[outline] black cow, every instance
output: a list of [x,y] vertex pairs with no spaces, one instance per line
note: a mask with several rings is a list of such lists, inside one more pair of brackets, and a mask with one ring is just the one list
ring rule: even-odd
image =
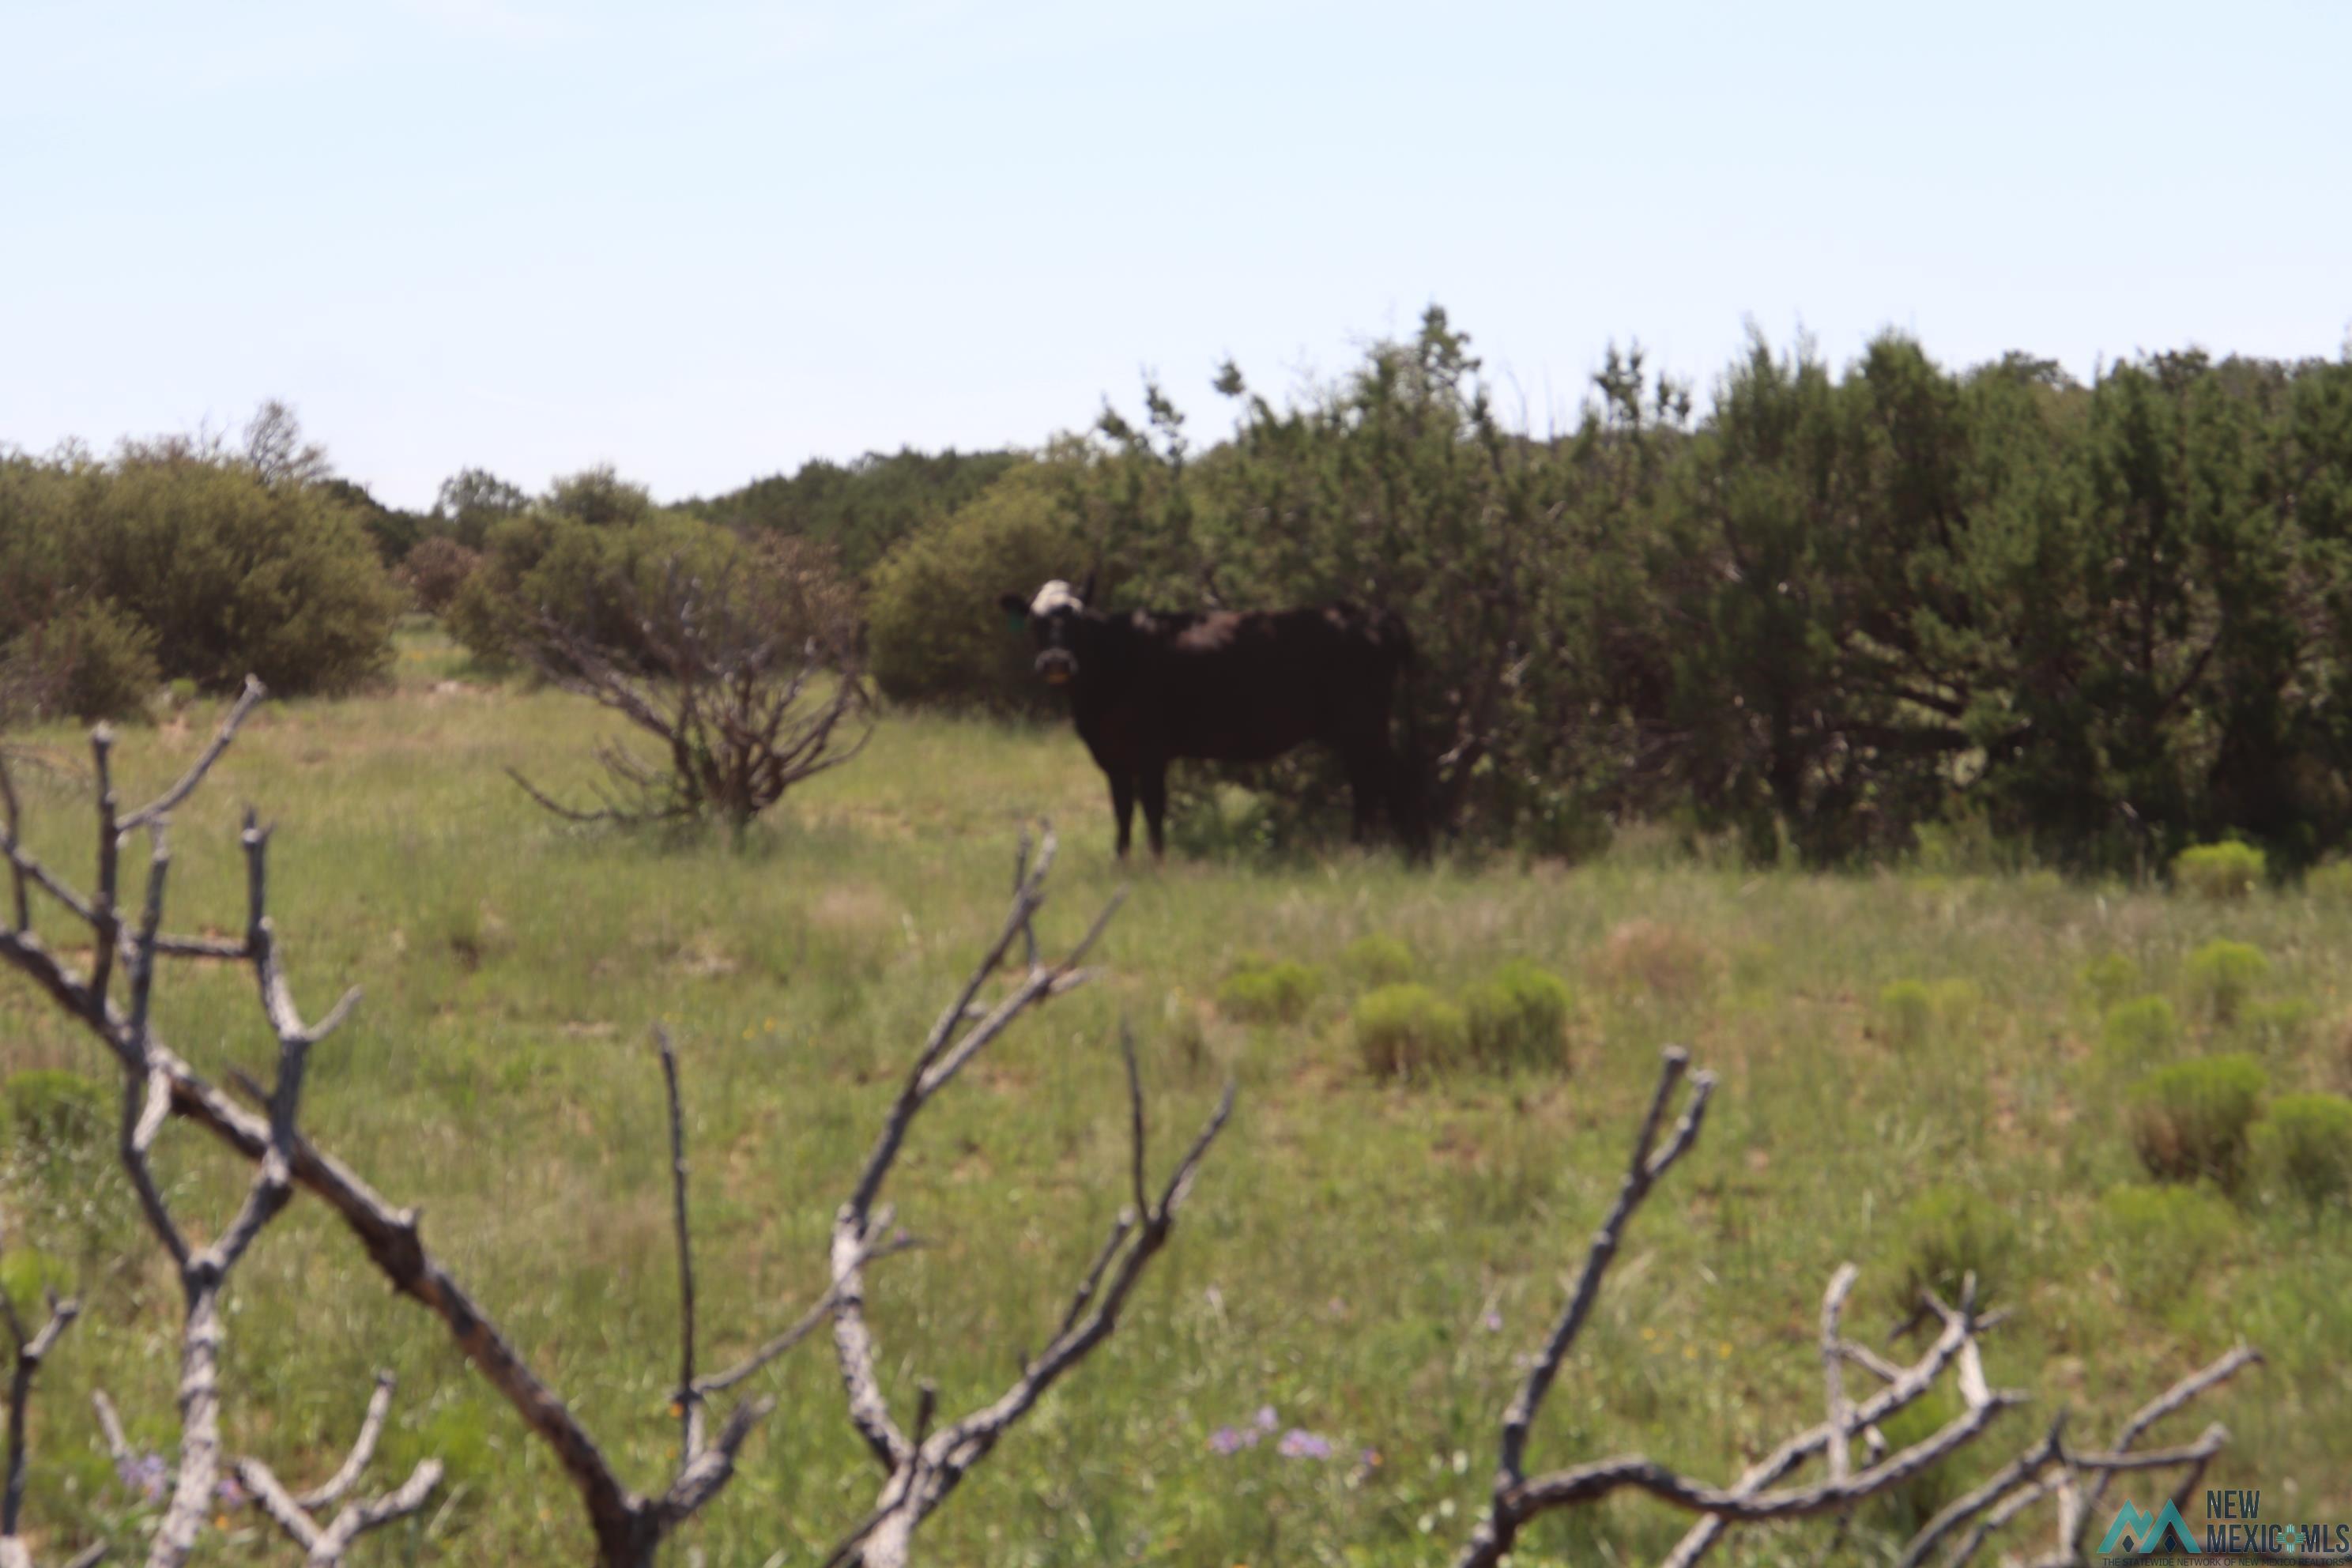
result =
[[1053,580],[1027,600],[1008,593],[999,602],[1010,616],[1028,624],[1039,649],[1034,668],[1046,681],[1067,689],[1078,733],[1109,780],[1119,857],[1129,852],[1132,810],[1139,797],[1154,857],[1163,855],[1167,764],[1179,758],[1230,762],[1268,761],[1311,739],[1327,742],[1338,752],[1350,781],[1356,839],[1361,843],[1376,812],[1383,808],[1412,855],[1425,854],[1427,840],[1412,761],[1390,747],[1390,719],[1397,675],[1412,658],[1411,638],[1398,616],[1344,605],[1268,612],[1105,612],[1087,607],[1094,578],[1080,588]]

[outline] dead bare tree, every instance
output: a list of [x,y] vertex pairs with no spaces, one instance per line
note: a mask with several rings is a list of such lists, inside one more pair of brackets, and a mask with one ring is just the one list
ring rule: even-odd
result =
[[[2029,1396],[1988,1385],[1979,1340],[2003,1314],[1978,1312],[1972,1276],[1954,1306],[1927,1294],[1905,1332],[1924,1322],[1941,1331],[1909,1365],[1895,1363],[1843,1336],[1842,1313],[1858,1272],[1850,1262],[1836,1269],[1824,1294],[1819,1339],[1826,1418],[1785,1441],[1726,1489],[1692,1479],[1640,1455],[1618,1457],[1530,1477],[1526,1454],[1529,1430],[1590,1312],[1629,1221],[1657,1182],[1696,1142],[1715,1084],[1711,1073],[1696,1072],[1681,1116],[1659,1142],[1689,1058],[1670,1047],[1614,1204],[1595,1235],[1569,1299],[1503,1419],[1497,1469],[1486,1512],[1454,1561],[1459,1568],[1489,1568],[1504,1560],[1528,1522],[1550,1510],[1593,1502],[1620,1489],[1638,1489],[1700,1517],[1664,1561],[1667,1568],[1689,1568],[1706,1556],[1732,1525],[1838,1514],[1927,1470],[1978,1439],[2000,1415]],[[1969,1561],[1993,1533],[2046,1494],[2059,1497],[2059,1550],[2037,1562],[2048,1568],[2073,1568],[2084,1562],[2084,1537],[2109,1478],[2122,1470],[2179,1469],[2179,1498],[2190,1492],[2228,1435],[2218,1424],[2184,1448],[2132,1452],[2133,1445],[2154,1423],[2260,1358],[2242,1347],[2190,1376],[2138,1413],[2107,1454],[2069,1450],[2062,1443],[2063,1420],[2033,1448],[1930,1521],[1907,1546],[1901,1563],[1916,1565],[1971,1521],[1979,1522],[1941,1559],[1948,1568]],[[1927,1394],[1948,1371],[1961,1399],[1961,1412],[1920,1440],[1890,1453],[1879,1425]],[[1883,1386],[1858,1402],[1844,1393],[1844,1369],[1864,1370]],[[1791,1472],[1818,1457],[1828,1475],[1811,1485],[1779,1486]],[[1862,1442],[1869,1462],[1856,1468],[1852,1448]],[[2087,1501],[2077,1495],[2084,1477],[2095,1478]]]
[[[316,1026],[303,1024],[293,1001],[268,906],[267,831],[248,811],[242,839],[247,868],[247,923],[241,940],[180,936],[164,931],[167,816],[201,785],[263,693],[251,680],[214,738],[179,781],[145,806],[121,813],[111,784],[111,734],[96,732],[99,831],[93,890],[80,894],[25,848],[13,808],[0,823],[13,891],[0,958],[33,980],[114,1056],[125,1073],[121,1157],[150,1228],[176,1265],[183,1286],[181,1442],[169,1505],[149,1561],[176,1568],[192,1548],[220,1472],[221,1292],[231,1271],[299,1185],[326,1203],[394,1288],[435,1314],[469,1360],[551,1449],[583,1499],[602,1568],[646,1568],[667,1537],[726,1486],[769,1401],[739,1397],[713,1429],[710,1405],[831,1321],[853,1422],[887,1468],[877,1506],[835,1555],[880,1568],[903,1564],[913,1532],[1049,1388],[1109,1335],[1138,1279],[1167,1241],[1209,1145],[1230,1116],[1232,1087],[1155,1198],[1145,1187],[1145,1111],[1131,1043],[1125,1046],[1134,1206],[1119,1217],[1050,1341],[995,1402],[936,1432],[928,1394],[909,1435],[889,1415],[863,1308],[868,1264],[907,1247],[879,1194],[917,1115],[1018,1017],[1089,979],[1083,963],[1118,908],[1115,897],[1064,959],[1043,962],[1035,925],[1056,847],[1047,833],[1032,865],[1025,835],[1015,865],[1011,907],[997,937],[926,1039],[832,1234],[829,1289],[782,1331],[725,1372],[699,1374],[683,1110],[676,1054],[667,1036],[656,1037],[667,1102],[681,1304],[680,1455],[662,1489],[643,1495],[624,1484],[590,1436],[423,1243],[418,1211],[394,1206],[299,1131],[297,1110],[309,1053],[358,1003],[352,990]],[[247,963],[280,1053],[274,1088],[237,1083],[268,1114],[259,1116],[205,1080],[157,1035],[151,1006],[158,962],[166,958]],[[360,1533],[421,1507],[439,1475],[429,1461],[394,1494],[343,1509],[324,1526],[314,1516],[347,1495],[370,1457],[390,1398],[380,1387],[349,1461],[324,1488],[295,1497],[255,1459],[238,1468],[255,1499],[316,1563],[337,1562]],[[197,1247],[173,1217],[149,1161],[157,1135],[173,1117],[199,1126],[257,1168],[243,1205],[216,1241]],[[37,891],[90,929],[90,967],[79,973],[39,939],[30,915]],[[140,912],[129,919],[121,901],[121,847],[143,828],[152,845]],[[982,990],[1010,967],[1013,984],[993,1005],[979,1005]],[[129,1451],[102,1397],[100,1418],[117,1454]],[[125,1001],[114,998],[116,970],[128,974]],[[15,801],[0,766],[0,800]]]
[[572,821],[638,823],[714,816],[739,829],[777,802],[792,786],[855,757],[873,732],[872,705],[858,668],[848,593],[826,561],[793,540],[754,546],[702,574],[672,562],[657,594],[632,595],[630,646],[617,647],[587,625],[540,607],[520,616],[517,645],[545,679],[613,710],[658,742],[657,757],[607,742],[595,753],[606,777],[593,809],[570,807],[547,795],[514,769],[509,774],[539,805]]
[[[32,979],[117,1058],[126,1076],[121,1154],[149,1224],[178,1265],[186,1302],[183,1338],[182,1447],[170,1505],[151,1562],[183,1561],[219,1470],[219,1290],[230,1269],[298,1184],[322,1199],[395,1289],[438,1317],[458,1347],[551,1450],[583,1500],[604,1568],[649,1565],[662,1541],[727,1484],[744,1440],[767,1407],[755,1400],[737,1406],[708,1446],[686,1455],[660,1491],[642,1495],[623,1482],[593,1438],[423,1242],[418,1210],[392,1206],[358,1176],[302,1137],[294,1121],[307,1050],[344,1017],[358,997],[350,992],[318,1026],[304,1026],[294,1007],[267,906],[267,833],[249,817],[244,837],[248,871],[248,926],[241,941],[163,932],[164,819],[203,783],[263,693],[250,679],[213,740],[182,778],[150,804],[125,815],[118,810],[108,767],[111,739],[101,729],[93,743],[99,764],[97,872],[89,895],[79,893],[25,848],[12,816],[0,844],[11,866],[11,922],[0,931],[0,959]],[[156,961],[163,958],[243,963],[253,968],[265,1016],[281,1044],[278,1083],[270,1092],[242,1085],[268,1111],[259,1116],[205,1079],[158,1037],[149,1013]],[[240,1214],[211,1247],[194,1248],[173,1219],[147,1167],[147,1154],[166,1119],[192,1121],[257,1168]],[[90,967],[75,971],[31,929],[30,902],[35,889],[51,898],[91,931]],[[155,836],[143,907],[135,925],[127,920],[120,898],[120,850],[126,837],[144,827]],[[127,1007],[113,996],[118,966],[131,974]]]
[[[79,1303],[73,1299],[59,1299],[53,1290],[46,1293],[47,1319],[39,1331],[28,1333],[12,1297],[0,1289],[0,1325],[8,1332],[12,1352],[5,1415],[6,1455],[4,1489],[0,1489],[0,1568],[34,1568],[34,1559],[18,1533],[29,1454],[27,1426],[33,1385],[44,1359],[79,1315]],[[89,1547],[69,1561],[67,1568],[90,1568],[106,1556],[108,1546],[103,1541]]]
[[263,1462],[248,1457],[238,1461],[236,1474],[249,1494],[295,1543],[304,1549],[310,1568],[336,1568],[359,1535],[419,1511],[439,1482],[443,1468],[438,1459],[421,1460],[403,1487],[372,1501],[343,1506],[323,1528],[314,1516],[319,1510],[333,1507],[353,1488],[370,1462],[389,1410],[394,1380],[389,1373],[380,1373],[352,1448],[335,1474],[321,1486],[299,1495],[290,1493]]
[[[832,1243],[835,1345],[851,1419],[886,1476],[875,1510],[832,1557],[872,1568],[904,1568],[916,1530],[1049,1388],[1109,1335],[1138,1279],[1167,1241],[1208,1149],[1230,1117],[1234,1091],[1231,1083],[1155,1199],[1146,1184],[1146,1113],[1131,1037],[1121,1036],[1129,1110],[1131,1205],[1121,1212],[1043,1352],[1022,1358],[1019,1375],[999,1398],[935,1431],[935,1390],[923,1384],[911,1433],[894,1418],[877,1376],[878,1348],[865,1312],[863,1262],[889,1222],[875,1205],[917,1115],[1023,1012],[1084,982],[1083,960],[1117,910],[1116,896],[1067,955],[1056,963],[1041,963],[1034,923],[1057,847],[1049,830],[1032,866],[1025,835],[1015,858],[1013,905],[996,940],[936,1022],[901,1087],[853,1192],[835,1217]],[[1002,999],[975,1014],[975,1001],[989,977],[1007,962],[1017,940],[1024,956],[1020,978]]]

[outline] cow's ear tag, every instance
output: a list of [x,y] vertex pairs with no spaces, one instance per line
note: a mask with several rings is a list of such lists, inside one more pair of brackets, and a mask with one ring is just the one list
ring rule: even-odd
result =
[[1005,614],[1005,626],[1008,633],[1018,634],[1024,629],[1026,618],[1024,615],[1018,612],[1008,610]]

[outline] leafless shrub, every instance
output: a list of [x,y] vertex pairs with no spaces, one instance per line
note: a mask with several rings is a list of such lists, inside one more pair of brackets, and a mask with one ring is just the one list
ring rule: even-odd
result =
[[[268,905],[268,832],[248,814],[242,839],[247,865],[248,921],[242,939],[180,936],[164,931],[167,816],[198,788],[262,693],[251,681],[211,742],[180,780],[146,806],[121,813],[111,784],[110,733],[94,734],[99,825],[93,889],[79,893],[24,848],[12,803],[0,840],[12,883],[0,958],[34,982],[114,1056],[125,1075],[120,1154],[150,1229],[175,1264],[184,1291],[179,1451],[166,1511],[147,1559],[153,1568],[178,1568],[193,1550],[221,1471],[221,1293],[231,1272],[299,1185],[327,1204],[395,1289],[436,1315],[470,1362],[551,1449],[582,1499],[602,1568],[647,1568],[664,1541],[730,1482],[747,1438],[772,1407],[767,1399],[737,1397],[713,1426],[714,1404],[831,1321],[852,1421],[886,1468],[876,1507],[834,1553],[836,1561],[897,1568],[919,1526],[1052,1385],[1108,1336],[1138,1279],[1166,1242],[1208,1147],[1230,1113],[1232,1089],[1155,1197],[1145,1188],[1145,1111],[1131,1047],[1126,1057],[1134,1207],[1120,1216],[1046,1346],[995,1402],[936,1431],[928,1392],[910,1430],[895,1422],[877,1380],[873,1337],[863,1312],[868,1265],[908,1246],[878,1195],[918,1114],[1020,1016],[1086,982],[1083,962],[1118,907],[1115,898],[1063,960],[1045,962],[1034,926],[1055,848],[1049,833],[1032,865],[1024,837],[1004,925],[923,1044],[832,1233],[829,1289],[782,1332],[724,1372],[699,1374],[684,1122],[676,1055],[667,1036],[656,1037],[667,1101],[681,1303],[681,1368],[675,1403],[683,1429],[677,1464],[659,1490],[643,1495],[624,1483],[589,1433],[424,1244],[417,1210],[394,1206],[298,1131],[297,1119],[307,1057],[359,1000],[351,991],[315,1026],[297,1013]],[[237,1085],[267,1111],[258,1115],[204,1079],[156,1035],[150,1006],[159,961],[168,958],[248,964],[280,1053],[275,1086]],[[258,1460],[242,1460],[238,1473],[258,1504],[316,1564],[337,1563],[359,1534],[421,1507],[440,1476],[429,1460],[393,1494],[317,1519],[349,1494],[371,1457],[390,1401],[389,1383],[379,1385],[350,1458],[331,1482],[293,1495]],[[195,1247],[172,1212],[148,1161],[157,1135],[174,1118],[200,1127],[256,1167],[238,1214],[210,1246]],[[71,1303],[55,1303],[50,1326],[28,1339],[8,1313],[20,1354],[10,1397],[10,1480],[0,1568],[31,1568],[13,1537],[22,1466],[22,1412],[34,1368],[73,1314]],[[76,972],[33,931],[34,894],[47,896],[90,930],[90,969]],[[121,847],[142,829],[152,841],[143,896],[135,918],[121,903]],[[111,1448],[129,1453],[103,1397],[98,1405]],[[991,1004],[981,995],[1002,969],[1012,984]]]
[[[1641,1455],[1619,1456],[1547,1474],[1528,1475],[1526,1449],[1530,1427],[1589,1314],[1629,1221],[1659,1178],[1696,1143],[1715,1083],[1711,1073],[1695,1073],[1682,1115],[1659,1143],[1689,1058],[1670,1047],[1614,1204],[1592,1242],[1566,1304],[1503,1419],[1497,1468],[1487,1510],[1455,1559],[1456,1568],[1492,1568],[1506,1559],[1527,1523],[1549,1510],[1591,1503],[1621,1489],[1637,1489],[1700,1517],[1664,1560],[1667,1568],[1689,1568],[1706,1556],[1731,1525],[1849,1513],[1855,1504],[1919,1475],[1976,1441],[2002,1413],[2029,1396],[1989,1385],[1981,1363],[1979,1336],[2004,1314],[1978,1312],[1972,1276],[1955,1306],[1924,1294],[1916,1315],[1897,1335],[1923,1323],[1940,1330],[1916,1359],[1900,1365],[1844,1337],[1841,1320],[1858,1271],[1850,1262],[1835,1270],[1823,1298],[1819,1344],[1824,1387],[1825,1419],[1788,1439],[1725,1489],[1685,1477]],[[2152,1424],[2261,1358],[2242,1347],[2187,1378],[2136,1415],[2107,1453],[2069,1449],[2063,1442],[2063,1415],[2039,1444],[1929,1521],[1903,1552],[1904,1565],[1924,1563],[1937,1546],[1974,1522],[1940,1559],[1947,1568],[1970,1561],[1995,1531],[2046,1495],[2058,1498],[2056,1548],[2036,1563],[2054,1568],[2083,1564],[2086,1533],[2111,1477],[2121,1470],[2180,1471],[2175,1500],[2188,1497],[2229,1435],[2217,1423],[2192,1444],[2172,1449],[2133,1451]],[[1961,1412],[1921,1440],[1890,1453],[1879,1425],[1927,1394],[1948,1372],[1961,1398]],[[1849,1365],[1878,1380],[1877,1392],[1857,1402],[1843,1388]],[[1816,1458],[1824,1461],[1827,1478],[1810,1485],[1777,1485]],[[1868,1462],[1856,1468],[1853,1448],[1861,1442]]]
[[440,616],[483,562],[481,553],[446,536],[436,534],[420,541],[411,549],[394,575],[408,590],[418,608],[430,615]]
[[782,537],[751,544],[722,561],[691,567],[673,559],[656,589],[630,592],[633,635],[625,647],[599,637],[592,622],[537,607],[524,616],[516,644],[549,681],[598,702],[659,742],[651,757],[610,742],[596,752],[606,776],[596,807],[583,809],[561,805],[512,769],[509,774],[540,805],[574,821],[646,822],[712,816],[740,829],[804,779],[853,759],[871,736],[873,710],[857,660],[852,597],[824,549]]

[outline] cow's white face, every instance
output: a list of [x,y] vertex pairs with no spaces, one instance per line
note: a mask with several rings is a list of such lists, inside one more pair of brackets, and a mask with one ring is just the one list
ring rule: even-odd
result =
[[1066,581],[1057,579],[1046,582],[1030,602],[1029,612],[1031,617],[1043,620],[1061,609],[1076,614],[1084,609],[1084,601]]
[[1073,643],[1073,631],[1080,623],[1094,584],[1091,574],[1086,584],[1075,590],[1066,580],[1056,579],[1046,582],[1025,604],[1016,595],[1007,594],[999,601],[1011,618],[1028,626],[1039,649],[1034,667],[1038,674],[1051,685],[1066,685],[1076,675],[1077,660]]

